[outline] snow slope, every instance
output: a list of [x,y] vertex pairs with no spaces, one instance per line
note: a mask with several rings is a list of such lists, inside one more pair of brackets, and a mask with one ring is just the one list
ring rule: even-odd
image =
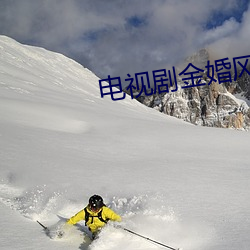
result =
[[58,215],[68,218],[84,207],[87,203],[89,196],[96,193],[102,195],[107,205],[113,209],[123,217],[123,226],[138,233],[173,247],[180,247],[186,250],[210,250],[214,249],[227,250],[248,250],[250,245],[250,200],[250,159],[249,152],[250,136],[248,132],[199,127],[191,125],[148,108],[133,100],[111,101],[109,97],[100,98],[98,79],[95,75],[75,62],[61,55],[39,48],[22,45],[7,37],[0,36],[0,197],[1,224],[0,249],[47,249],[134,250],[141,249],[146,250],[163,249],[157,245],[109,225],[103,230],[98,240],[91,244],[82,231],[86,231],[82,223],[69,229],[63,239],[51,239],[45,235],[41,227],[36,223],[36,219],[53,228],[59,220]]

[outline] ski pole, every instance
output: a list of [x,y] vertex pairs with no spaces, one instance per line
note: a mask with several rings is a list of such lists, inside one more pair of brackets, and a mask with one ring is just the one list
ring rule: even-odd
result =
[[40,225],[45,229],[43,230],[47,230],[49,229],[37,220],[37,223]]
[[130,233],[145,239],[152,242],[167,248],[173,250],[181,250],[178,248],[174,248],[166,245],[162,243],[156,241],[144,236],[130,230],[125,228],[121,228],[124,230]]

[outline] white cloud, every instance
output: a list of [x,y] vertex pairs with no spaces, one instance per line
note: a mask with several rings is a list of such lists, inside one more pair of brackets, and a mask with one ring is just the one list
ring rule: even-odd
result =
[[222,25],[212,29],[205,31],[200,40],[202,41],[199,41],[203,44],[210,44],[215,41],[217,41],[224,38],[232,35],[238,33],[239,27],[240,29],[240,25],[233,17],[228,20],[225,21]]
[[[215,40],[214,42],[210,44],[210,48],[213,53],[219,57],[228,57],[230,58],[240,56],[250,55],[249,45],[250,37],[250,25],[249,27],[250,19],[250,8],[248,8],[248,9],[244,14],[241,23],[236,23],[231,25],[231,32],[229,28],[227,33],[228,34],[220,39]],[[224,26],[223,30],[227,30]]]
[[[239,38],[236,45],[240,46],[241,42],[245,44],[245,40],[249,37],[249,16],[245,14],[244,20],[241,24],[232,19],[224,22],[221,26],[209,31],[204,30],[204,26],[211,17],[213,11],[220,9],[225,13],[229,13],[237,7],[237,0],[199,0],[158,0],[154,1],[146,0],[135,0],[131,1],[117,0],[74,0],[70,1],[64,0],[51,0],[37,1],[29,0],[15,1],[1,0],[0,5],[0,33],[8,35],[20,41],[29,41],[52,50],[58,51],[76,59],[101,76],[113,75],[126,77],[126,74],[158,69],[169,66],[175,66],[179,60],[191,54],[205,45],[213,44],[213,48],[221,48],[227,44],[231,48],[236,42],[234,37],[235,33]],[[128,19],[134,16],[140,17],[145,23],[138,27],[129,26]]]

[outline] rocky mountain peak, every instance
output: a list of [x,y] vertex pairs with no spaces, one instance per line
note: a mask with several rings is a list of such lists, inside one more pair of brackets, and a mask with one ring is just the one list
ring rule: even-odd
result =
[[[218,83],[218,77],[215,73],[214,78],[217,81],[212,81],[207,77],[206,70],[201,79],[201,81],[205,85],[187,88],[181,88],[186,85],[179,76],[177,82],[178,87],[177,91],[172,92],[170,87],[169,92],[147,96],[143,94],[137,99],[144,104],[168,115],[176,117],[197,125],[213,127],[230,128],[248,130],[250,127],[250,109],[247,103],[250,98],[250,76],[247,74],[243,74],[241,79],[240,77],[235,81]],[[214,63],[207,49],[202,49],[186,59],[182,66],[178,66],[178,72],[182,67],[182,70],[190,63],[204,70],[208,60],[210,61],[210,65]],[[240,96],[245,99],[239,99]]]
[[201,49],[197,52],[187,58],[186,59],[184,63],[187,65],[187,64],[191,62],[191,63],[200,68],[205,68],[205,66],[208,60],[211,60],[210,55],[208,49],[204,48],[202,49]]

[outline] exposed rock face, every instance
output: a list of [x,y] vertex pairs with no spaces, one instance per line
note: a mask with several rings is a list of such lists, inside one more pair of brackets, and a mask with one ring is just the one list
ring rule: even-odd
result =
[[[250,129],[250,111],[249,107],[245,101],[236,98],[233,94],[236,93],[241,93],[245,98],[250,97],[250,76],[246,73],[240,82],[234,82],[231,84],[223,83],[219,84],[218,82],[213,81],[208,85],[210,81],[204,73],[201,82],[207,84],[202,86],[187,88],[180,88],[185,85],[181,78],[178,78],[178,90],[172,93],[170,88],[169,93],[156,94],[149,96],[143,95],[138,98],[139,101],[148,106],[156,109],[166,114],[179,118],[197,125],[216,127],[242,129]],[[200,51],[195,55],[189,58],[187,60],[203,70],[209,58],[209,54],[205,49]],[[218,80],[216,76],[214,78]]]

